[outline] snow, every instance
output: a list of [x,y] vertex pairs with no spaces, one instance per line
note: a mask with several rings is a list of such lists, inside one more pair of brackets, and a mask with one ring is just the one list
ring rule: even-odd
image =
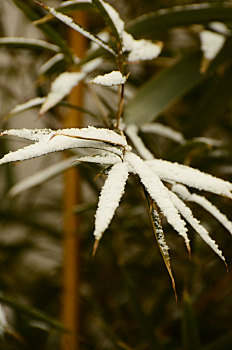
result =
[[222,48],[225,42],[225,36],[221,34],[212,32],[208,30],[204,30],[200,33],[201,47],[201,48],[205,58],[209,60],[213,60]]
[[124,31],[122,36],[123,50],[125,52],[129,52],[127,59],[130,62],[134,62],[142,60],[150,60],[155,58],[160,54],[162,47],[161,43],[155,44],[157,43],[154,43],[149,40],[139,39],[141,40],[136,40],[128,33]]
[[143,159],[150,160],[154,158],[153,154],[146,148],[142,140],[138,135],[138,127],[135,125],[131,124],[126,127],[126,134],[127,134],[134,145],[139,154],[141,155]]
[[212,22],[209,23],[209,28],[218,33],[225,35],[229,35],[230,33],[230,31],[224,23],[216,21]]
[[85,74],[81,72],[65,72],[61,74],[52,82],[51,89],[47,97],[40,110],[39,115],[41,116],[51,108],[61,101],[64,97],[68,95],[69,93],[73,88],[75,86],[84,78]]
[[75,161],[83,162],[96,163],[104,165],[111,165],[122,162],[121,161],[121,159],[118,155],[107,153],[103,154],[99,154],[91,156],[84,156],[76,159]]
[[169,127],[159,123],[146,123],[141,127],[141,131],[146,133],[154,133],[168,138],[178,143],[182,144],[186,141],[185,140],[182,134]]
[[0,305],[0,336],[4,336],[3,335],[8,327],[8,323],[7,321],[5,312],[1,304]]
[[103,186],[101,192],[99,199],[98,206],[95,217],[95,226],[94,235],[96,240],[100,240],[104,231],[107,229],[118,206],[125,189],[126,182],[128,177],[128,167],[127,163],[119,163],[114,165],[113,165]]
[[46,98],[44,97],[36,97],[22,104],[20,104],[16,106],[8,113],[7,117],[11,117],[15,115],[25,111],[34,107],[40,106],[41,104],[45,102]]
[[109,4],[101,0],[99,0],[102,4],[110,17],[120,37],[122,35],[124,28],[124,22],[120,17],[119,13]]
[[15,196],[19,194],[24,191],[41,184],[47,181],[53,177],[70,168],[77,165],[78,164],[73,162],[76,160],[76,157],[71,157],[68,159],[66,159],[57,163],[57,164],[51,166],[43,170],[37,172],[33,175],[21,181],[11,188],[8,194],[10,196]]
[[217,178],[209,174],[204,173],[197,169],[192,168],[184,165],[163,160],[159,159],[155,159],[150,161],[147,161],[147,163],[152,169],[162,180],[178,182],[200,190],[205,190],[217,194],[232,198],[232,184],[227,181]]
[[111,72],[103,75],[99,75],[96,77],[91,81],[89,82],[96,84],[107,86],[113,86],[118,85],[125,84],[126,80],[126,77],[122,75],[120,71],[113,71]]
[[55,55],[48,60],[42,65],[41,66],[39,69],[39,74],[43,75],[44,74],[50,69],[57,63],[63,60],[64,60],[64,54],[60,53],[59,53]]
[[115,51],[103,41],[99,38],[92,34],[86,30],[81,26],[74,22],[72,18],[59,12],[58,12],[53,8],[46,6],[46,9],[55,17],[65,24],[81,34],[87,38],[91,40],[109,52],[114,55],[116,55]]
[[187,234],[187,229],[185,226],[185,222],[181,219],[179,214],[177,210],[170,199],[166,191],[166,189],[163,183],[151,168],[149,167],[148,162],[143,161],[142,159],[133,153],[127,152],[124,158],[130,165],[134,171],[134,173],[138,174],[142,183],[143,184],[153,200],[155,201],[160,209],[164,214],[167,220],[180,235],[183,236],[186,241],[188,241]]
[[208,200],[204,197],[196,194],[195,193],[191,194],[185,186],[178,184],[173,186],[172,187],[172,191],[174,191],[178,196],[187,201],[194,202],[201,206],[202,207],[210,213],[232,234],[232,224],[224,214],[220,212],[218,208],[215,206]]
[[50,51],[59,52],[60,50],[59,46],[49,43],[46,41],[38,39],[34,39],[21,37],[8,37],[4,38],[0,38],[0,44],[25,44],[29,46],[31,45],[50,50]]
[[174,204],[178,210],[185,219],[185,220],[189,222],[189,223],[200,236],[225,263],[225,259],[221,251],[215,241],[210,237],[208,232],[199,222],[196,218],[194,218],[191,211],[180,198],[177,197],[177,195],[170,191],[169,191],[171,199]]

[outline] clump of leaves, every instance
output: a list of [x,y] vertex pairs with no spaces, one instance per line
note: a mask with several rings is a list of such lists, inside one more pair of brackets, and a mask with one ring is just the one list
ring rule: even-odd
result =
[[[81,149],[93,149],[95,154],[83,156],[76,155],[55,170],[57,173],[74,165],[73,161],[89,162],[98,163],[107,167],[107,178],[102,188],[95,217],[94,238],[95,236],[94,254],[104,232],[108,227],[123,195],[128,176],[130,173],[138,176],[149,204],[149,211],[158,245],[175,287],[169,260],[169,248],[166,242],[160,216],[164,215],[169,223],[179,235],[183,237],[189,253],[191,249],[187,231],[186,222],[190,224],[201,237],[226,264],[224,256],[216,243],[210,236],[208,231],[193,215],[190,209],[184,202],[188,201],[197,203],[207,210],[232,234],[232,223],[212,204],[205,198],[189,191],[186,186],[202,191],[206,191],[232,199],[232,184],[228,182],[190,167],[160,159],[155,159],[153,154],[147,149],[142,140],[138,135],[138,129],[125,114],[126,125],[124,125],[124,110],[125,88],[128,77],[125,73],[128,63],[154,59],[160,55],[163,43],[141,39],[137,40],[125,30],[125,25],[118,12],[106,2],[101,0],[93,0],[92,5],[102,14],[110,28],[112,36],[106,41],[74,22],[71,17],[55,9],[35,1],[39,5],[60,21],[86,37],[115,59],[116,70],[100,75],[89,81],[89,75],[102,63],[101,59],[97,58],[87,63],[83,61],[79,72],[64,72],[56,78],[52,84],[49,94],[45,97],[30,101],[13,110],[10,115],[17,113],[37,105],[42,105],[39,114],[41,116],[62,101],[81,80],[109,87],[118,87],[119,94],[118,107],[115,117],[115,121],[110,121],[110,128],[97,128],[92,126],[80,129],[75,128],[55,130],[47,129],[15,129],[3,131],[1,135],[9,135],[33,141],[33,144],[7,154],[0,160],[0,164],[19,161],[41,156],[50,153],[70,149],[77,153]],[[211,60],[218,54],[224,43],[224,34],[218,34],[221,43],[212,55],[207,53],[211,48],[210,42],[206,45],[207,38],[212,41],[212,36],[202,36],[205,57]],[[154,130],[158,127],[169,137],[180,143],[186,142],[182,135],[169,128],[151,124],[147,130]],[[31,42],[25,40],[24,45],[39,45],[57,53],[57,47],[51,45],[47,46],[40,42]],[[43,180],[51,173],[49,168],[40,176]],[[72,56],[73,60],[78,66],[80,62],[79,58]],[[21,190],[29,187],[26,182]]]

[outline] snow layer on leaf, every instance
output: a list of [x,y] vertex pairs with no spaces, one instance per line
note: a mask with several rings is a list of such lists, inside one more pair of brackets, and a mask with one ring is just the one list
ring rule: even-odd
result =
[[157,204],[167,219],[168,223],[173,226],[173,227],[180,235],[184,237],[186,244],[188,244],[189,240],[187,236],[187,228],[185,227],[185,223],[181,218],[176,208],[173,204],[167,192],[165,187],[157,175],[152,170],[148,165],[149,164],[145,162],[139,157],[135,154],[128,152],[124,158],[130,165],[135,173],[139,175],[142,183],[145,187],[151,197]]
[[228,35],[230,34],[230,31],[224,23],[216,21],[212,22],[209,23],[209,28],[221,34]]
[[135,125],[131,124],[126,127],[126,134],[128,135],[130,139],[133,143],[136,149],[142,157],[143,159],[150,160],[154,158],[152,153],[146,148],[142,140],[138,135],[138,127]]
[[111,72],[103,75],[99,75],[96,77],[91,81],[89,82],[96,84],[107,86],[113,86],[118,85],[125,84],[126,80],[126,77],[122,75],[120,71],[113,71]]
[[170,191],[169,192],[170,196],[173,202],[178,210],[185,219],[185,220],[189,222],[189,223],[200,236],[214,251],[225,263],[225,259],[221,251],[215,241],[210,237],[208,232],[199,222],[196,218],[194,218],[191,211],[185,204],[177,195]]
[[51,90],[48,95],[40,110],[39,114],[42,115],[61,101],[64,97],[68,95],[69,93],[73,88],[75,86],[84,78],[85,74],[80,72],[67,72],[60,74],[54,81],[51,86]]
[[11,117],[15,115],[30,109],[34,107],[40,106],[44,102],[46,98],[44,97],[36,97],[22,104],[20,104],[15,107],[8,113],[7,117]]
[[201,45],[201,49],[203,53],[205,58],[209,60],[213,60],[224,45],[225,39],[224,35],[217,33],[212,32],[208,30],[203,30],[200,34]]
[[121,159],[118,155],[107,153],[103,154],[99,154],[90,156],[84,156],[76,159],[75,161],[85,162],[102,164],[107,165],[111,165],[122,162],[121,161]]
[[54,134],[60,135],[64,135],[72,137],[82,138],[88,140],[96,140],[114,144],[117,145],[124,146],[128,145],[125,137],[118,134],[112,130],[104,128],[98,128],[90,126],[86,128],[77,129],[79,128],[73,128],[61,129],[54,132]]
[[209,174],[204,173],[197,169],[192,168],[184,165],[163,160],[159,159],[155,159],[147,162],[154,172],[163,180],[172,181],[184,184],[188,186],[207,191],[232,198],[232,184],[227,181],[217,178]]
[[65,57],[63,53],[58,53],[52,57],[43,64],[39,69],[39,74],[43,75],[44,74],[49,70],[56,64],[61,61],[64,60]]
[[159,123],[146,123],[148,124],[144,124],[141,128],[141,131],[146,133],[154,133],[168,138],[178,143],[182,144],[186,141],[185,140],[182,134],[169,127]]
[[132,36],[132,35],[124,31],[123,34],[122,38],[123,46],[123,51],[125,52],[129,52],[127,60],[130,62],[134,62],[142,60],[150,60],[155,58],[160,54],[162,47],[162,46],[159,42],[159,44],[154,43],[149,40],[139,39],[141,40],[135,40]]
[[95,226],[94,235],[96,240],[100,240],[104,232],[108,227],[116,210],[118,206],[125,189],[125,185],[128,177],[128,167],[127,163],[119,163],[114,165],[113,165],[110,171],[103,187],[102,188],[99,200],[98,206],[95,217]]
[[29,46],[31,45],[50,50],[55,52],[59,52],[60,50],[59,46],[49,43],[46,41],[41,40],[37,39],[26,38],[22,37],[7,37],[5,38],[0,38],[0,44],[26,44]]
[[65,24],[81,34],[87,38],[91,40],[97,44],[101,47],[105,49],[109,52],[114,55],[116,55],[115,51],[108,45],[102,40],[96,36],[86,30],[81,26],[79,24],[75,23],[71,17],[65,15],[60,12],[58,12],[53,8],[46,6],[45,8],[55,17]]
[[17,137],[33,141],[38,141],[49,140],[52,135],[53,135],[54,131],[50,129],[28,129],[24,128],[22,129],[13,129],[7,130],[1,133],[1,136],[8,135],[13,136],[17,136]]
[[120,36],[122,35],[124,28],[124,22],[120,17],[119,13],[109,4],[101,0],[99,0],[102,4],[107,12],[111,19],[114,24],[115,28],[116,28],[119,35]]
[[76,165],[77,164],[73,162],[76,160],[76,157],[72,157],[62,161],[43,170],[36,172],[34,175],[30,176],[22,181],[21,181],[11,188],[9,192],[9,196],[15,196],[19,194],[24,191],[41,184],[58,175],[64,171]]
[[224,214],[220,212],[218,208],[215,206],[208,200],[204,197],[196,194],[195,193],[191,194],[185,186],[178,184],[173,186],[172,187],[172,191],[173,191],[183,199],[189,201],[197,203],[210,213],[232,234],[232,224]]
[[[122,156],[122,150],[118,147],[112,146],[96,140],[96,141],[89,140],[83,137],[77,138],[55,133],[51,130],[47,129],[31,130],[24,129],[20,130],[10,130],[2,134],[15,135],[27,139],[39,141],[34,144],[25,147],[16,151],[8,153],[4,157],[0,159],[0,164],[16,161],[20,161],[29,159],[37,157],[50,153],[64,150],[68,149],[81,148],[89,148],[105,150]],[[68,132],[68,130],[75,130],[75,135],[78,129],[62,129]],[[87,134],[85,132],[81,134],[84,136]],[[72,131],[70,134],[74,134]]]

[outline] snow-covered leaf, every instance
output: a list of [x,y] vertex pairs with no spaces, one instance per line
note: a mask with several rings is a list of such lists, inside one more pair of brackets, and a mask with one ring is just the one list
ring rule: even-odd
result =
[[100,12],[104,17],[107,23],[111,29],[113,34],[114,34],[120,44],[121,41],[121,38],[120,38],[124,29],[124,23],[120,17],[119,13],[109,4],[104,1],[100,0],[92,0],[93,4],[98,8]]
[[96,84],[107,86],[113,86],[118,85],[125,84],[126,80],[126,77],[122,75],[120,71],[113,71],[111,72],[103,75],[99,75],[97,76],[92,80],[89,82]]
[[196,194],[194,193],[190,193],[186,187],[182,185],[178,184],[177,184],[173,186],[172,187],[172,191],[174,191],[180,197],[184,200],[187,201],[194,202],[201,206],[202,207],[210,213],[232,234],[232,222],[228,220],[228,219],[224,214],[220,212],[218,208],[215,206],[208,200],[204,197]]
[[175,282],[172,271],[170,261],[169,248],[166,242],[162,226],[160,220],[159,214],[156,208],[154,203],[151,203],[150,210],[152,221],[153,230],[156,238],[157,243],[163,259],[166,267],[170,276],[172,283],[173,289],[175,293],[176,299],[177,299],[175,284]]
[[159,159],[155,159],[147,162],[153,170],[162,180],[171,181],[184,184],[191,187],[221,195],[232,198],[232,184],[227,181],[217,178],[209,174],[204,173],[197,169],[192,168],[184,165],[163,160]]
[[138,128],[136,125],[132,124],[131,124],[126,127],[126,134],[127,134],[134,145],[139,154],[141,155],[143,159],[148,160],[150,160],[154,158],[153,154],[146,148],[142,140],[138,135]]
[[127,163],[123,162],[113,165],[103,186],[100,194],[98,206],[95,217],[95,224],[94,237],[98,242],[101,238],[103,233],[107,229],[118,206],[125,189],[125,185],[127,180],[129,171]]
[[101,47],[108,51],[109,52],[114,55],[116,55],[115,51],[106,43],[102,40],[93,34],[88,31],[80,25],[74,22],[72,18],[57,11],[55,9],[37,2],[39,4],[42,6],[50,13],[59,20],[65,24],[81,34],[92,41],[93,41]]
[[46,101],[46,97],[36,97],[22,104],[20,104],[13,108],[6,116],[6,118],[9,118],[14,116],[18,114],[26,111],[31,109],[32,108],[39,106]]
[[194,218],[191,211],[179,197],[174,193],[170,191],[169,190],[170,197],[172,201],[180,213],[189,223],[200,236],[211,248],[224,262],[225,264],[225,259],[221,251],[215,241],[210,237],[208,232],[199,222],[196,218]]
[[162,47],[162,42],[154,43],[149,40],[145,40],[143,39],[137,40],[132,37],[133,36],[125,31],[124,30],[122,37],[123,47],[123,51],[128,53],[127,61],[131,62],[136,62],[142,60],[151,60],[157,57],[161,53]]
[[204,30],[200,33],[201,47],[201,48],[205,58],[210,61],[214,59],[218,53],[222,48],[225,42],[225,36],[219,33],[216,33],[208,30]]
[[54,80],[54,81],[51,86],[51,89],[47,97],[40,110],[39,115],[40,116],[41,116],[61,101],[64,97],[68,95],[69,93],[73,88],[75,86],[84,78],[85,74],[81,72],[65,72],[61,74]]
[[66,159],[55,164],[47,168],[37,172],[34,175],[30,176],[23,180],[18,183],[11,188],[8,194],[10,196],[15,196],[23,192],[24,191],[41,184],[58,175],[68,169],[78,164],[74,163],[76,159],[76,157],[71,157],[67,159]]
[[152,133],[160,135],[170,139],[178,143],[182,144],[186,141],[185,140],[182,134],[171,128],[165,125],[158,123],[147,123],[141,126],[141,131],[147,133]]
[[184,238],[186,245],[189,250],[189,240],[187,234],[187,228],[185,227],[185,223],[181,218],[176,208],[167,194],[166,189],[159,177],[156,174],[150,167],[148,164],[151,161],[144,162],[141,158],[134,154],[129,151],[125,156],[125,160],[129,163],[134,173],[138,174],[142,183],[145,187],[151,197],[156,203],[167,219],[168,223]]
[[43,75],[44,74],[46,73],[53,67],[58,63],[62,62],[65,58],[64,54],[62,53],[58,53],[52,57],[44,63],[42,65],[39,69],[39,74]]
[[59,46],[55,45],[43,40],[27,38],[23,37],[3,37],[5,38],[0,38],[0,46],[4,46],[20,48],[31,49],[47,50],[55,52],[59,52],[60,50]]
[[78,129],[77,128],[65,129],[54,131],[50,129],[14,129],[5,131],[0,135],[10,135],[15,136],[36,142],[36,143],[25,147],[16,151],[8,153],[4,157],[0,159],[0,164],[16,161],[19,161],[41,156],[50,153],[60,151],[67,149],[82,148],[89,148],[105,150],[112,153],[117,154],[121,157],[122,155],[122,147],[126,145],[126,139],[120,135],[111,130],[91,127]]

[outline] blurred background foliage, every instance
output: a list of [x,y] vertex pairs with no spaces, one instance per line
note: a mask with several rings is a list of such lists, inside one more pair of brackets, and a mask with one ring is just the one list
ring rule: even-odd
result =
[[[94,179],[102,168],[94,165],[80,164],[78,168],[81,175],[82,201],[72,209],[79,217],[81,223],[77,232],[80,242],[80,280],[79,287],[80,310],[78,336],[79,348],[84,350],[97,349],[101,350],[122,349],[144,350],[149,349],[224,350],[232,348],[232,329],[231,238],[219,223],[197,206],[192,205],[195,214],[207,227],[227,257],[229,273],[210,249],[190,230],[193,257],[189,258],[182,241],[169,226],[165,224],[165,231],[170,249],[171,261],[177,287],[178,302],[176,303],[170,280],[156,244],[148,217],[145,198],[137,185],[138,178],[131,178],[119,209],[110,227],[103,237],[96,257],[92,259],[94,213],[96,208],[97,198],[105,176]],[[141,125],[145,122],[155,120],[182,133],[187,141],[180,145],[159,135],[141,134],[143,140],[157,157],[190,165],[232,182],[231,148],[232,132],[232,85],[231,36],[228,36],[225,46],[204,74],[200,73],[201,56],[198,32],[212,21],[223,21],[231,28],[232,21],[232,2],[213,1],[204,11],[189,11],[184,8],[177,14],[171,10],[172,6],[191,4],[191,1],[162,0],[111,1],[126,21],[127,29],[138,37],[146,37],[164,42],[164,49],[161,56],[154,61],[129,66],[130,75],[127,93],[135,98],[129,99],[125,111],[126,121]],[[62,159],[62,155],[50,155],[37,160],[15,165],[5,165],[1,167],[0,238],[0,300],[6,314],[8,325],[0,340],[0,348],[4,350],[28,349],[60,349],[62,333],[66,331],[60,320],[62,299],[63,179],[60,175],[15,197],[8,195],[9,189],[22,179]],[[5,47],[0,47],[0,100],[1,128],[43,127],[60,128],[67,112],[67,107],[58,107],[39,120],[35,110],[25,112],[10,119],[3,118],[14,106],[37,96],[44,96],[48,91],[51,81],[58,73],[70,68],[67,47],[69,32],[63,25],[54,20],[35,26],[30,22],[41,17],[45,13],[30,0],[2,0],[0,4],[0,36],[22,36],[46,39],[57,44],[66,55],[66,59],[46,74],[39,76],[39,67],[50,57],[48,53],[40,50]],[[85,11],[89,30],[97,33],[104,28],[104,22],[98,14],[89,9]],[[95,92],[104,105],[107,116],[114,117],[115,108],[106,103],[113,97],[100,89]],[[212,201],[231,219],[231,201],[211,195]],[[10,139],[1,139],[1,156],[18,145]],[[95,112],[91,92],[85,87],[85,107]],[[85,113],[83,117],[83,124],[100,125],[97,119]],[[115,65],[107,55],[102,71],[111,70]],[[154,14],[137,20],[133,19],[148,12]],[[60,1],[47,1],[47,5],[60,5]],[[156,11],[162,8],[169,10],[166,15]],[[221,144],[213,143],[210,139],[220,140]]]

